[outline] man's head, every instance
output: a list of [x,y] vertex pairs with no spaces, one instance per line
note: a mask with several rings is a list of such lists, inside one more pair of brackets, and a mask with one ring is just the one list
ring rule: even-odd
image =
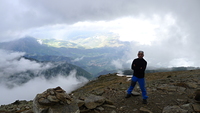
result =
[[144,57],[144,52],[143,51],[139,51],[138,54],[138,58],[141,59]]

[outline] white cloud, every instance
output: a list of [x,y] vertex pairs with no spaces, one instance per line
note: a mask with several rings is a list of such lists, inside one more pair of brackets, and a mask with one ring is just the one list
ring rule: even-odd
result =
[[38,63],[35,61],[31,61],[23,58],[22,56],[26,54],[22,52],[14,52],[2,50],[0,50],[1,59],[0,60],[0,78],[1,76],[8,77],[11,75],[15,75],[13,74],[24,72],[28,70],[33,71],[33,72],[36,71],[47,69],[51,67],[51,64],[47,64],[45,65]]
[[[45,77],[41,75],[39,75],[39,77],[32,78],[28,76],[30,75],[21,74],[17,74],[17,73],[21,73],[30,70],[28,71],[36,72],[47,69],[52,67],[54,65],[48,64],[41,64],[35,61],[31,61],[23,58],[21,58],[25,53],[18,52],[14,52],[2,50],[0,50],[0,57],[1,55],[0,64],[0,90],[1,92],[0,105],[5,104],[9,104],[15,101],[16,100],[32,100],[37,95],[35,94],[41,93],[47,89],[50,88],[54,88],[58,86],[60,86],[68,93],[80,86],[84,85],[88,80],[84,77],[76,76],[76,70],[71,71],[68,76],[59,75],[55,77],[53,77],[49,80],[45,79]],[[23,80],[19,77],[29,77],[30,80],[27,83],[19,85],[20,84],[16,85],[15,80],[16,82],[20,82]],[[8,79],[11,75],[18,76],[14,78],[16,79]]]
[[169,67],[177,67],[184,66],[182,67],[194,66],[194,62],[190,60],[187,58],[176,58],[178,59],[174,59],[169,62]]
[[[183,32],[180,28],[176,23],[176,21],[171,14],[167,14],[162,17],[158,15],[154,14],[153,16],[149,17],[142,15],[139,17],[125,17],[118,19],[107,21],[88,21],[78,22],[74,24],[70,25],[64,24],[57,24],[52,26],[48,26],[40,28],[29,30],[23,35],[30,35],[34,37],[47,38],[45,37],[47,36],[44,37],[43,34],[47,34],[48,38],[63,39],[68,39],[68,38],[71,34],[76,33],[79,35],[84,34],[84,32],[89,33],[89,32],[93,32],[97,34],[103,32],[111,32],[119,35],[119,39],[123,41],[133,41],[138,43],[141,45],[151,45],[155,42],[159,42],[159,41],[164,39],[169,38],[168,35],[171,28],[174,27],[180,31],[181,32]],[[78,32],[82,33],[78,34]]]
[[76,72],[74,69],[67,77],[65,76],[59,75],[55,77],[50,79],[51,80],[47,80],[43,77],[39,77],[35,78],[24,84],[20,86],[17,86],[11,89],[9,89],[5,86],[2,84],[0,84],[1,96],[0,101],[0,105],[13,103],[16,100],[33,100],[37,94],[41,93],[48,89],[49,88],[54,88],[58,86],[59,86],[65,90],[67,94],[68,93],[69,93],[77,88],[82,86],[89,81],[85,78],[81,77],[77,78],[76,76]]
[[77,62],[78,61],[83,60],[84,56],[82,56],[82,57],[74,59],[73,62]]
[[119,59],[118,60],[114,60],[110,63],[114,66],[115,66],[116,69],[123,69],[123,65],[122,67],[123,62]]
[[[32,30],[47,26],[52,27],[50,26],[63,25],[63,24],[70,25],[77,24],[80,22],[90,22],[87,24],[99,22],[99,27],[102,22],[101,28],[104,29],[105,22],[110,22],[118,19],[130,17],[137,18],[144,14],[144,18],[139,18],[142,20],[137,22],[139,23],[134,23],[134,25],[145,25],[145,27],[141,26],[137,26],[138,30],[133,27],[128,27],[129,20],[122,22],[127,24],[124,29],[124,31],[120,31],[120,35],[123,36],[123,40],[127,40],[127,37],[136,36],[142,40],[143,40],[143,44],[150,44],[148,40],[154,40],[154,32],[151,32],[152,29],[156,28],[156,24],[143,21],[148,19],[155,15],[162,17],[169,14],[173,15],[179,23],[183,25],[182,27],[186,28],[189,32],[194,32],[194,34],[199,34],[195,30],[199,25],[199,18],[200,16],[198,12],[200,7],[199,6],[199,0],[194,0],[190,1],[186,0],[181,1],[179,0],[175,1],[173,0],[163,1],[155,0],[147,1],[135,0],[129,1],[131,0],[117,1],[113,0],[107,1],[106,0],[96,1],[87,0],[83,1],[75,0],[71,1],[67,0],[63,0],[59,1],[53,0],[45,1],[47,0],[42,0],[39,2],[32,0],[26,1],[16,0],[12,2],[4,0],[1,0],[0,9],[0,13],[2,21],[0,22],[1,26],[0,27],[1,41],[11,39],[17,38],[21,38],[26,31],[32,29]],[[56,38],[62,37],[66,36],[65,33],[57,31],[57,35],[54,34]],[[40,37],[47,37],[52,35],[45,32],[44,31],[44,34],[37,35]],[[170,22],[167,24],[173,24],[173,19],[172,22],[170,16],[165,18]],[[160,18],[155,17],[155,21],[160,21]],[[128,28],[133,28],[131,29],[137,32],[134,33]],[[70,31],[70,29],[61,29],[65,31]],[[114,27],[119,24],[113,24],[113,28]],[[146,30],[142,33],[140,29]],[[94,29],[98,29],[98,27],[94,27]],[[147,40],[146,36],[150,36]],[[129,35],[125,33],[131,33]]]
[[41,46],[43,44],[42,40],[38,39],[37,41]]
[[118,76],[122,76],[123,74],[122,70],[126,67],[123,66],[124,62],[122,59],[116,59],[118,60],[113,60],[111,63],[111,65],[113,65],[117,71],[118,75]]

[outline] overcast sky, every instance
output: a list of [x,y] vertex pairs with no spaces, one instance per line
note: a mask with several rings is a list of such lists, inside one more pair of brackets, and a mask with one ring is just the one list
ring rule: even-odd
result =
[[199,30],[200,22],[200,0],[58,0],[42,0],[38,1],[34,0],[17,0],[13,1],[5,0],[0,0],[0,41],[6,41],[27,36],[32,36],[38,38],[46,38],[67,39],[73,35],[81,35],[85,33],[92,33],[111,32],[119,35],[120,40],[125,41],[132,41],[133,46],[125,57],[127,60],[132,59],[135,57],[137,51],[141,49],[145,51],[145,57],[151,66],[200,66],[199,54],[200,48],[199,44],[200,42],[200,34]]
[[[94,33],[110,32],[118,34],[121,41],[131,41],[132,47],[122,55],[122,59],[111,62],[118,68],[123,68],[120,62],[130,64],[131,62],[136,56],[138,50],[144,50],[146,59],[149,67],[184,66],[200,66],[200,62],[199,58],[200,52],[200,34],[199,30],[200,22],[200,0],[0,0],[0,42],[7,41],[27,36],[31,36],[37,38],[48,38],[63,39],[67,40],[70,36]],[[14,90],[8,90],[1,84],[0,88],[3,93],[1,95],[8,97],[4,100],[0,100],[0,104],[13,102],[17,99],[33,99],[34,95],[43,91],[49,86],[53,87],[58,85],[57,84],[48,82],[41,78],[37,78],[20,87],[16,87]],[[6,63],[0,67],[4,66],[19,65],[14,62],[10,62],[9,56],[16,56],[25,54],[23,53],[16,53],[8,54],[7,52],[3,51],[0,61]],[[36,89],[39,86],[43,86],[43,82],[45,84],[40,91],[33,89],[29,94],[22,95],[19,91],[25,91],[35,84],[37,84]],[[61,86],[67,87],[65,79],[58,77],[58,80],[53,82],[61,83]],[[41,65],[24,60],[20,65],[25,66],[30,63],[34,63],[36,68]],[[22,71],[27,68],[20,68],[16,71]],[[76,81],[75,83],[82,83],[72,77],[72,79]],[[21,97],[17,96],[13,96],[13,91],[16,95],[20,95]],[[25,65],[21,64],[25,62]]]

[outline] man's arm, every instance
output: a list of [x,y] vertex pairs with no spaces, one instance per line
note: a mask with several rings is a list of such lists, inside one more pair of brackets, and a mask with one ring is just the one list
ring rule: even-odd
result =
[[137,62],[136,64],[137,60],[134,60],[132,63],[132,68],[131,66],[132,70],[140,70],[140,68],[137,64],[136,66]]
[[135,70],[135,60],[133,60],[131,68],[133,70]]
[[147,63],[144,59],[145,62],[143,67],[140,68],[144,70],[142,71],[145,71],[147,64]]

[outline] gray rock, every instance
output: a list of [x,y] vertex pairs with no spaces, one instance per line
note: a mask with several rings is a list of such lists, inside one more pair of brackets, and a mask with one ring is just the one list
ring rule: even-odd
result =
[[[56,98],[61,101],[63,100],[67,100],[71,101],[71,97],[66,93],[64,92],[60,93],[56,92]],[[68,104],[70,104],[69,102]]]
[[133,91],[132,90],[132,95],[135,96],[140,96],[141,94],[137,92]]
[[105,103],[110,105],[114,105],[115,104],[111,101],[107,99],[106,98]]
[[47,113],[80,113],[80,111],[76,103],[73,101],[70,105],[66,104],[62,105],[58,105],[49,107],[49,108]]
[[177,91],[177,86],[170,85],[164,84],[156,88],[159,90],[168,91],[170,92],[174,92]]
[[36,97],[39,99],[36,100],[39,104],[44,105],[54,105],[54,103],[53,103],[49,100],[45,98],[38,98],[38,94]]
[[188,112],[192,112],[193,110],[191,104],[186,104],[179,106],[183,109],[188,110]]
[[46,97],[48,98],[47,99],[51,102],[55,102],[55,103],[60,101],[54,96],[50,95]]
[[133,112],[135,112],[139,109],[133,109]]
[[186,104],[179,106],[184,109],[190,109],[191,108],[191,104]]
[[103,107],[116,108],[116,106],[107,104],[104,104]]
[[105,92],[104,91],[103,89],[98,89],[100,90],[96,90],[95,93],[97,95],[101,95]]
[[197,84],[200,85],[200,81],[198,81]]
[[126,106],[122,106],[118,109],[122,111],[128,107]]
[[123,90],[126,90],[128,88],[124,86],[119,89]]
[[152,112],[146,108],[142,107],[138,110],[140,110],[140,113],[154,113]]
[[183,92],[187,89],[183,87],[182,87],[178,87],[177,90],[179,92]]
[[194,104],[192,105],[195,112],[200,112],[200,104]]
[[182,109],[178,106],[168,106],[164,107],[164,108],[162,112],[163,113],[187,113],[189,111],[187,110]]
[[93,109],[94,113],[101,113],[101,112],[95,109],[94,110]]
[[191,79],[195,82],[198,82],[200,80],[198,79]]
[[103,110],[104,112],[104,108],[100,106],[96,108],[98,110],[102,112]]
[[187,99],[178,99],[176,100],[180,103],[184,103],[183,104],[187,103]]
[[22,113],[33,113],[32,109],[28,110],[21,112]]
[[78,106],[76,102],[70,97],[65,92],[62,88],[58,87],[57,88],[49,89],[41,94],[37,94],[35,98],[34,97],[33,106],[33,112],[36,113],[80,113],[79,107]]
[[84,101],[77,99],[76,102],[78,105],[78,107],[80,107],[84,105],[86,103]]
[[110,112],[112,113],[118,113],[114,110],[112,111]]
[[105,97],[93,95],[89,95],[85,100],[85,106],[89,109],[93,109],[97,107],[98,106],[102,105],[105,101]]
[[191,88],[196,89],[198,87],[197,83],[193,82],[190,82],[186,84],[190,87],[188,88]]

